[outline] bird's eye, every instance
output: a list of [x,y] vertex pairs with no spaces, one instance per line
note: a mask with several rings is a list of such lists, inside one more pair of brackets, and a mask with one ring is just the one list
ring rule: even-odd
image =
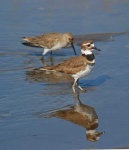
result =
[[86,45],[89,47],[90,47],[90,44]]
[[73,41],[73,38],[69,38],[70,41]]

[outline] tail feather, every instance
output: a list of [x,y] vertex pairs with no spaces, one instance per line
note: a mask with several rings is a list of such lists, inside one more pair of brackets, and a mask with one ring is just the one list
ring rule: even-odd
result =
[[47,66],[39,68],[39,70],[43,70],[50,71],[56,71],[54,70],[55,66],[53,65],[51,66]]
[[27,46],[34,47],[39,47],[41,46],[37,46],[32,43],[28,42],[22,42],[22,44]]
[[42,48],[42,45],[41,47],[39,43],[35,41],[33,37],[22,37],[23,42],[21,43],[24,45],[32,47],[37,47]]
[[22,37],[22,40],[29,42],[29,41],[28,37]]

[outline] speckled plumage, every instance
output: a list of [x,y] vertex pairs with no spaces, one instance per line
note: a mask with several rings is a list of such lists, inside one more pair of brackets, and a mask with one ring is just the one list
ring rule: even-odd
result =
[[61,63],[57,65],[47,66],[44,67],[39,70],[43,70],[41,69],[46,70],[44,69],[48,70],[52,70],[65,73],[70,75],[75,74],[78,72],[82,71],[80,70],[85,70],[85,68],[87,65],[87,63],[91,63],[92,62],[88,61],[86,57],[81,55],[82,56],[75,57],[68,59]]
[[[63,62],[59,64],[50,66],[46,66],[42,68],[39,69],[42,70],[47,70],[60,72],[71,75],[74,79],[74,83],[72,87],[72,88],[75,93],[75,85],[78,79],[90,73],[92,70],[94,66],[95,62],[95,58],[92,52],[90,51],[94,49],[98,50],[100,50],[95,47],[93,42],[91,41],[86,41],[82,43],[81,47],[82,49],[81,48],[82,55],[80,56],[75,57],[68,59]],[[82,90],[83,90],[79,85],[78,87]],[[91,58],[90,56],[91,54]]]
[[74,48],[73,43],[74,38],[72,34],[68,32],[69,33],[65,33],[51,32],[53,33],[48,33],[41,35],[33,37],[24,37],[23,40],[27,42],[23,42],[24,45],[33,46],[45,48],[44,49],[43,55],[47,54],[46,53],[54,51],[62,48],[68,46],[66,45],[71,44],[74,50],[76,56],[76,52]]

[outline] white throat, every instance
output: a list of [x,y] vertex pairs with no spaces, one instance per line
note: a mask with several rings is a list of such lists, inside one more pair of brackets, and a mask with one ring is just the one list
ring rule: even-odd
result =
[[92,54],[91,50],[85,50],[81,49],[81,53],[87,55],[88,55]]

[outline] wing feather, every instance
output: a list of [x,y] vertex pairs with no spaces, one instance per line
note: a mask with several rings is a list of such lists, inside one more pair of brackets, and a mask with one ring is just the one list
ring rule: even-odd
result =
[[22,40],[24,40],[31,43],[36,46],[49,48],[53,47],[54,43],[59,41],[60,36],[61,38],[62,33],[48,33],[46,34],[45,34],[33,37],[27,37]]
[[75,73],[85,69],[86,65],[86,62],[84,57],[80,56],[76,57],[74,57],[67,60],[57,65],[50,66],[46,66],[41,69],[41,70],[45,69],[46,70],[51,70],[61,72],[68,74],[75,74]]

